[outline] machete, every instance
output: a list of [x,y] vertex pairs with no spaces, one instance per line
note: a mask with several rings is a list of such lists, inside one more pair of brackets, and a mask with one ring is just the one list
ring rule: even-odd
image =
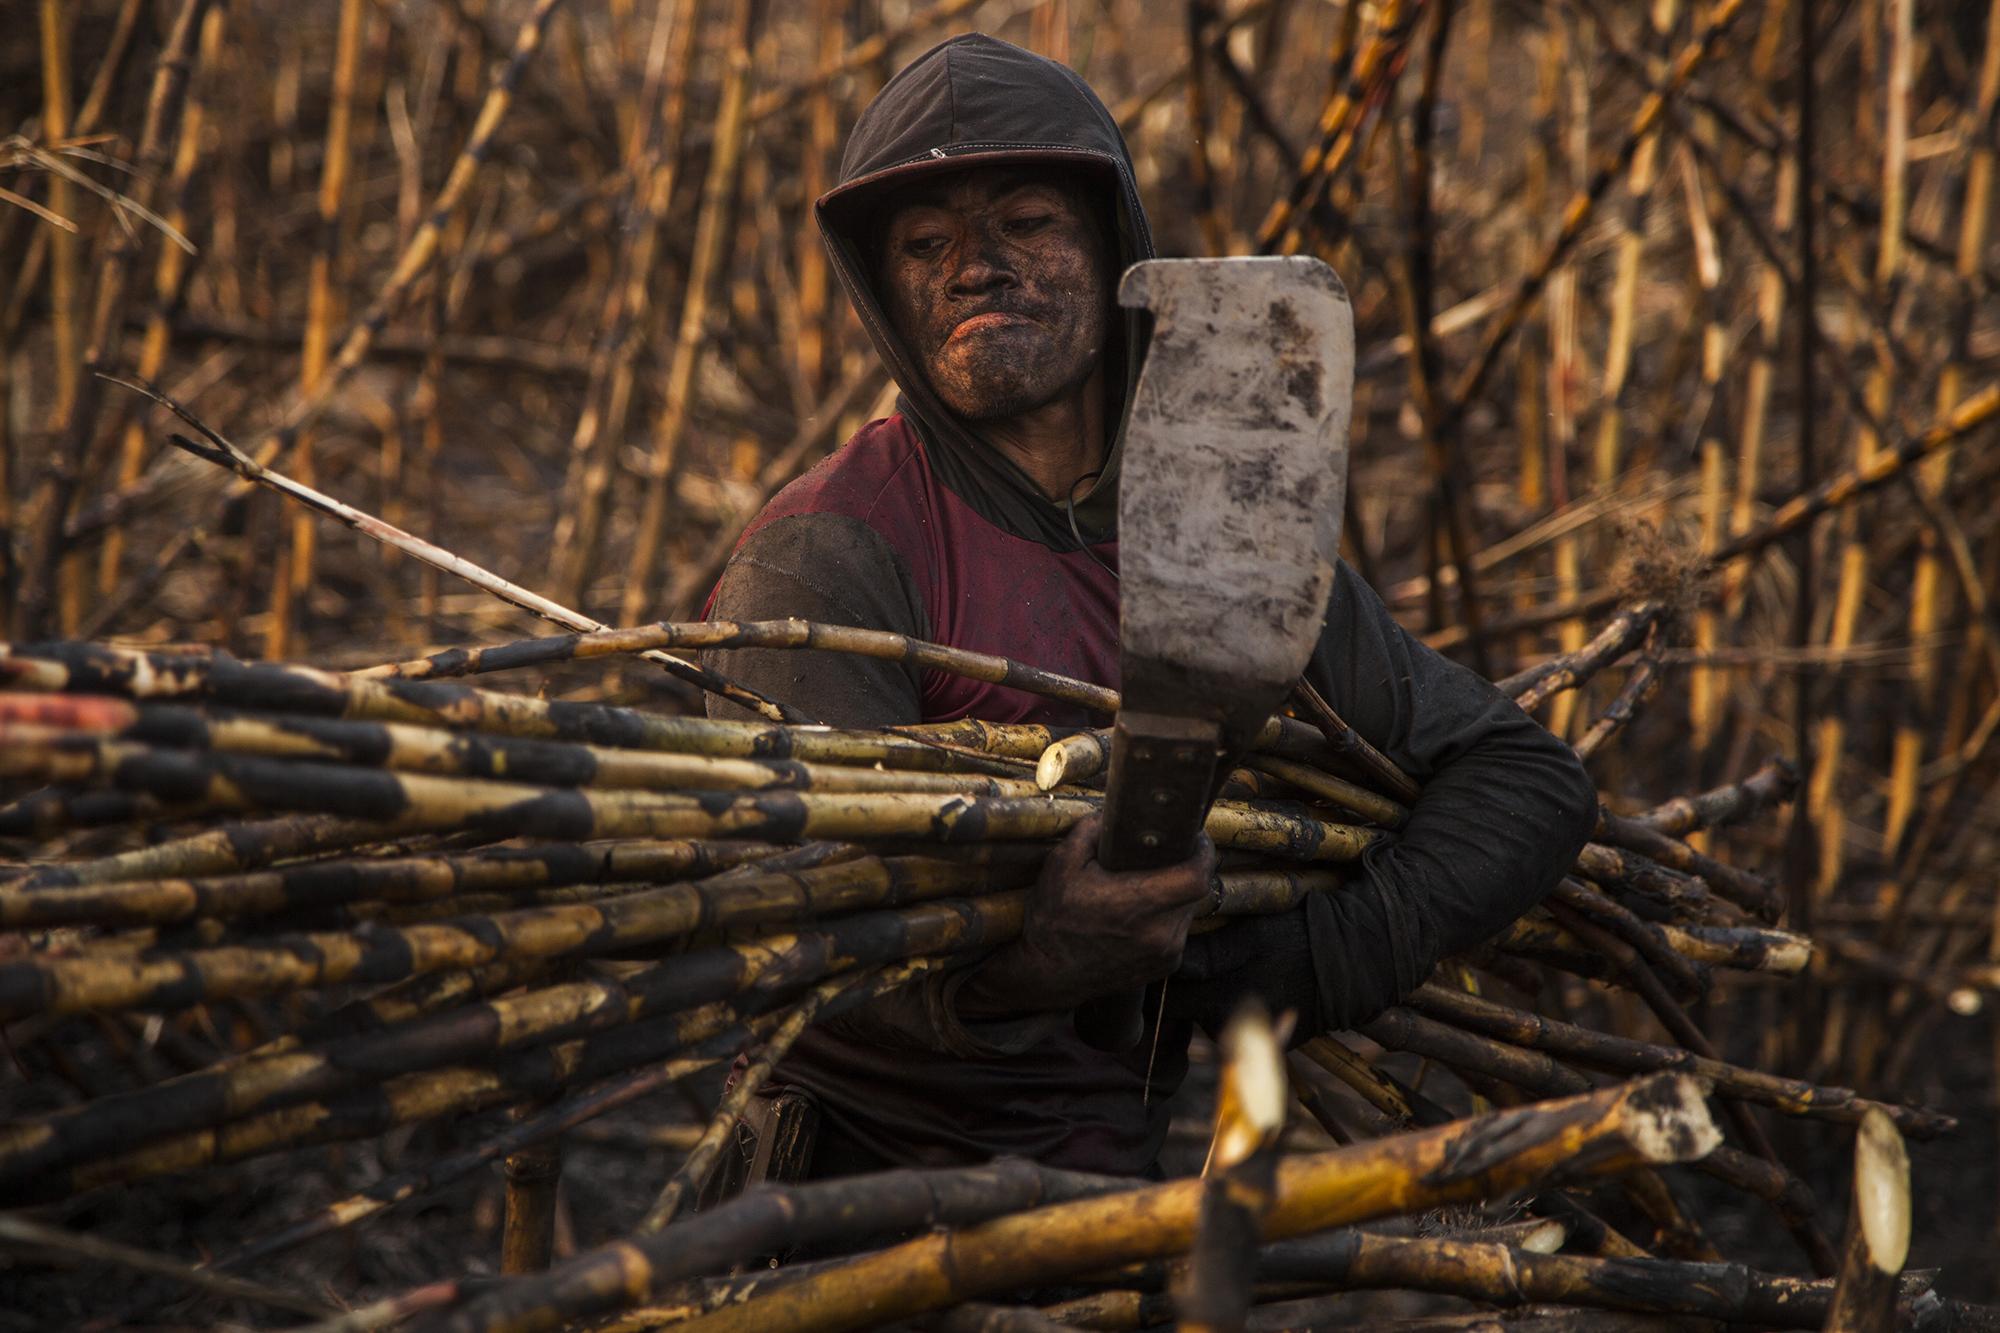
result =
[[[1114,724],[1099,864],[1113,871],[1156,869],[1190,857],[1220,782],[1304,669],[1318,643],[1334,578],[1345,494],[1354,356],[1352,311],[1346,291],[1331,267],[1307,257],[1146,260],[1127,269],[1118,292],[1119,304],[1151,312],[1151,333],[1125,425],[1119,486],[1121,707]],[[1143,1033],[1142,996],[1124,993],[1092,1001],[1076,1011],[1076,1030],[1090,1044],[1112,1052],[1133,1049]]]

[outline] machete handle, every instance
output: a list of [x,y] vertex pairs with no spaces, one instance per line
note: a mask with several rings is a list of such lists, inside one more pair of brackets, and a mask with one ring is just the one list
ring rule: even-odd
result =
[[[1119,712],[1114,726],[1098,863],[1113,872],[1159,869],[1185,860],[1192,854],[1205,821],[1221,749],[1220,725],[1210,720],[1127,710]],[[1136,991],[1099,997],[1078,1007],[1074,1016],[1075,1030],[1086,1043],[1105,1052],[1122,1053],[1137,1047],[1144,1031],[1143,992]]]
[[1113,730],[1098,861],[1105,869],[1117,872],[1156,869],[1184,861],[1192,854],[1205,820],[1221,746],[1220,724],[1212,720],[1126,710],[1118,713]]

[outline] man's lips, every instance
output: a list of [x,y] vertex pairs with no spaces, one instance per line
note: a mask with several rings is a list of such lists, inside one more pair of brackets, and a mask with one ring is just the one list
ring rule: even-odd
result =
[[973,315],[955,325],[946,341],[966,335],[993,331],[1019,324],[1033,322],[1026,316],[1006,311],[993,311]]

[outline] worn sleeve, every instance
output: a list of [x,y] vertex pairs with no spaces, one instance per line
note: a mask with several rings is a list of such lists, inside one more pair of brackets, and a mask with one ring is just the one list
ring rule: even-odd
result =
[[1482,677],[1432,651],[1397,625],[1370,588],[1343,563],[1308,678],[1344,719],[1422,785],[1405,826],[1369,850],[1339,892],[1315,894],[1290,914],[1235,922],[1191,944],[1176,1010],[1206,1025],[1221,1023],[1241,995],[1259,993],[1274,1007],[1300,1010],[1300,1037],[1354,1026],[1401,999],[1424,980],[1438,960],[1486,939],[1543,898],[1569,869],[1596,821],[1596,790],[1575,754]]
[[[745,621],[793,618],[927,637],[927,623],[910,572],[881,534],[859,519],[843,515],[816,513],[779,518],[754,531],[735,551],[718,585],[708,616],[714,619]],[[914,669],[895,662],[827,651],[737,649],[702,652],[700,662],[744,685],[797,708],[819,722],[834,726],[872,727],[920,721],[920,684]],[[710,695],[707,708],[711,717],[752,718],[749,711]]]

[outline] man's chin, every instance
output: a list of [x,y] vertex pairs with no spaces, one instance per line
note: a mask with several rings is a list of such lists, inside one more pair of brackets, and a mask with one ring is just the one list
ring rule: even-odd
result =
[[964,421],[976,424],[988,424],[1020,417],[1049,405],[1062,396],[1060,391],[1052,392],[1035,387],[1023,386],[1017,389],[978,395],[941,395],[945,405]]

